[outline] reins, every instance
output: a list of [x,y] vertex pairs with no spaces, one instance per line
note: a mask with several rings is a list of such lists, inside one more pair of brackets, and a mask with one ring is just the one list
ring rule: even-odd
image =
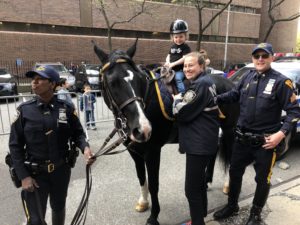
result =
[[[130,142],[125,149],[116,151],[112,151],[118,146],[126,141],[128,137],[126,130],[127,127],[126,120],[122,112],[122,109],[129,104],[135,101],[140,101],[145,109],[145,104],[143,98],[139,97],[134,97],[130,98],[118,106],[114,100],[108,87],[106,83],[106,79],[104,77],[104,71],[110,67],[111,63],[106,63],[102,68],[100,72],[103,80],[103,86],[102,88],[106,95],[115,118],[115,127],[105,140],[99,150],[94,154],[92,158],[97,158],[103,155],[109,155],[121,153],[125,151],[131,149],[129,148],[134,142]],[[86,181],[84,193],[74,216],[72,220],[71,225],[80,225],[80,224],[84,225],[86,220],[88,206],[88,202],[92,186],[91,165],[86,165]],[[106,147],[110,140],[114,137],[117,132],[119,134],[119,138],[115,141]],[[124,63],[128,61],[124,59],[118,59],[115,63]],[[146,93],[144,98],[148,95],[148,85],[147,83]]]

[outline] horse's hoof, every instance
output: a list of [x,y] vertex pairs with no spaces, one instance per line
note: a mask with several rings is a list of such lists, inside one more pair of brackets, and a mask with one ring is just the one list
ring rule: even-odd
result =
[[147,220],[146,224],[144,225],[160,225],[158,221],[156,221],[158,220],[151,217],[150,216]]
[[229,186],[228,182],[225,182],[223,188],[223,193],[226,195],[228,195],[229,191]]
[[138,202],[135,208],[136,211],[138,212],[142,212],[146,211],[149,207],[149,203],[148,202],[144,203],[140,203]]

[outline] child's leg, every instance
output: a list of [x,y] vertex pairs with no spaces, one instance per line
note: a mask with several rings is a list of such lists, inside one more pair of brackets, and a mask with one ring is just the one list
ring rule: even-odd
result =
[[95,123],[94,110],[92,110],[91,113],[91,124],[94,128],[95,127]]
[[185,87],[183,82],[184,78],[184,74],[183,71],[177,71],[175,74],[175,76],[176,86],[179,93],[181,93],[185,92]]
[[91,121],[90,118],[91,111],[87,110],[86,111],[86,126],[89,127],[91,126],[90,121]]

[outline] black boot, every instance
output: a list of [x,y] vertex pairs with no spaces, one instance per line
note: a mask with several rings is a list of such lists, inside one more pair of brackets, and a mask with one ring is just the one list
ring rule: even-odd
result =
[[225,207],[215,212],[213,215],[215,220],[225,219],[232,216],[237,214],[239,210],[239,206],[237,205],[234,206],[227,204]]
[[64,209],[58,212],[56,212],[52,210],[52,225],[64,225],[65,221],[65,207]]
[[261,221],[262,221],[261,217],[262,207],[261,207],[254,205],[253,205],[250,212],[250,216],[246,224],[247,225],[261,225]]
[[216,220],[228,218],[229,217],[237,214],[239,210],[238,201],[239,196],[241,189],[241,182],[234,182],[230,181],[229,188],[228,200],[228,204],[223,208],[214,213],[213,215]]

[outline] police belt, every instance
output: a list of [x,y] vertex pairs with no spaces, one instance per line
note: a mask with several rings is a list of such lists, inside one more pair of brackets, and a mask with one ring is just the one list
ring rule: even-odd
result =
[[257,147],[262,146],[265,142],[265,135],[263,134],[257,134],[249,132],[243,132],[239,129],[238,128],[235,130],[236,136],[236,138],[238,142],[244,145],[248,145],[252,147]]
[[44,172],[51,173],[59,168],[65,164],[66,164],[66,161],[62,159],[55,163],[54,163],[49,160],[47,160],[43,162],[35,162],[25,161],[24,163],[26,167],[30,170],[35,173]]

